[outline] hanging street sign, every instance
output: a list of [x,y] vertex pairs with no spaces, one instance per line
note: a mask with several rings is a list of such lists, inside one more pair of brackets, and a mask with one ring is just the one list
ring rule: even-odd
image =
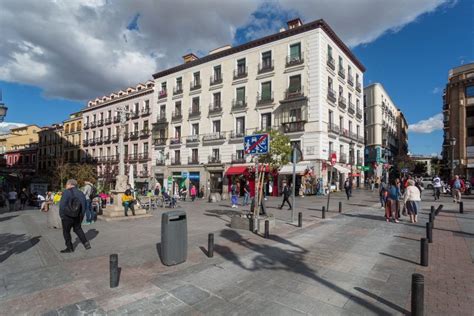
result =
[[266,154],[269,152],[270,146],[270,139],[269,134],[258,134],[256,135],[245,136],[244,139],[244,150],[245,154],[259,155]]
[[337,160],[337,156],[335,152],[334,151],[331,155],[331,165],[333,166],[335,165]]

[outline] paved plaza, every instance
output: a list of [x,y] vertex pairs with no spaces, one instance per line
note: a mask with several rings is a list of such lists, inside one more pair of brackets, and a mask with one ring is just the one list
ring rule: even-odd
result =
[[[151,217],[110,222],[100,221],[84,228],[93,248],[87,251],[79,244],[74,254],[59,254],[64,245],[61,231],[47,228],[45,215],[37,210],[31,210],[0,214],[0,315],[79,315],[84,314],[107,315],[173,315],[298,315],[303,314],[326,315],[385,315],[408,314],[410,309],[411,274],[416,272],[425,275],[425,311],[427,315],[472,315],[474,286],[474,198],[466,197],[464,214],[459,214],[458,207],[447,197],[442,197],[443,210],[435,220],[434,243],[430,245],[430,266],[425,268],[419,265],[419,239],[425,236],[425,225],[430,206],[438,206],[425,191],[422,213],[417,224],[410,224],[405,216],[399,224],[385,223],[376,192],[357,189],[349,202],[340,193],[334,194],[327,218],[321,219],[321,207],[326,204],[326,198],[311,196],[297,199],[297,212],[303,212],[303,229],[290,222],[291,211],[276,209],[282,199],[273,197],[267,203],[268,211],[276,216],[277,222],[269,240],[245,230],[234,230],[229,227],[231,216],[240,209],[232,209],[227,200],[212,204],[205,201],[181,202],[179,209],[186,210],[188,217],[188,257],[185,263],[170,267],[164,266],[159,259],[161,214],[169,209],[154,210]],[[117,252],[121,269],[119,288],[109,288],[109,256]],[[215,233],[214,258],[206,258],[207,234]],[[343,204],[343,212],[338,214],[337,205],[340,200]]]

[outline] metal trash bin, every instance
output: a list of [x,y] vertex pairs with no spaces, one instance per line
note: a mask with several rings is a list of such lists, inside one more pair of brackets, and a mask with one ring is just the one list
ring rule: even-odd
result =
[[161,259],[163,264],[168,266],[171,265],[175,265],[186,261],[187,255],[187,217],[185,211],[170,211],[162,214],[161,239]]

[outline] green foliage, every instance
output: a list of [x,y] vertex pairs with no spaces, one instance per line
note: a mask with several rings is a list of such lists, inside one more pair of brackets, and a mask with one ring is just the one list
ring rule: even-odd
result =
[[[262,155],[258,158],[259,163],[264,163],[268,164],[273,168],[277,168],[284,165],[288,164],[292,149],[291,148],[290,141],[289,137],[281,133],[276,130],[272,130],[269,132],[270,136],[270,150],[269,154]],[[268,132],[262,131],[257,131],[256,134],[266,133]]]
[[414,174],[419,175],[425,175],[427,172],[427,165],[425,163],[421,162],[417,162],[415,165],[413,172]]
[[65,188],[65,184],[68,179],[77,179],[79,186],[83,186],[85,181],[96,182],[96,169],[94,165],[86,164],[79,164],[59,163],[56,167],[55,172],[50,176],[50,180],[53,190],[61,190]]

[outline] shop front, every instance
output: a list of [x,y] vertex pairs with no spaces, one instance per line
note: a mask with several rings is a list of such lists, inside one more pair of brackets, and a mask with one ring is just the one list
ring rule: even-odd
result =
[[[238,189],[240,193],[240,197],[244,195],[244,187],[247,180],[249,181],[249,185],[251,197],[255,196],[255,189],[256,183],[255,176],[256,176],[255,172],[256,168],[250,165],[235,165],[228,168],[225,173],[227,185],[228,192],[230,192],[231,185],[234,183],[238,186]],[[266,196],[278,196],[278,172],[275,170],[271,170],[270,166],[259,166],[259,173],[264,172],[264,191]]]
[[[295,192],[297,196],[299,195],[316,194],[316,179],[313,168],[310,167],[309,162],[302,161],[296,164],[295,169]],[[283,183],[292,184],[293,164],[289,164],[282,167],[279,172],[279,186],[281,192]]]

